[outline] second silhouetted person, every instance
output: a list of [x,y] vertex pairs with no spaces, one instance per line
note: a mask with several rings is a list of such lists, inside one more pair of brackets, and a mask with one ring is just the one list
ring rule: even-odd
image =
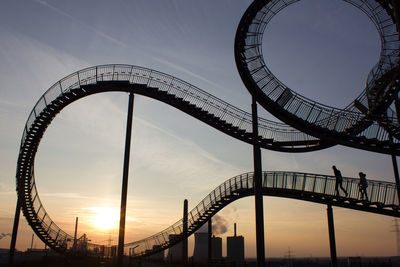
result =
[[368,184],[366,178],[366,174],[362,172],[359,172],[360,181],[359,184],[359,190],[361,194],[361,199],[369,200],[367,195],[366,190],[368,186]]

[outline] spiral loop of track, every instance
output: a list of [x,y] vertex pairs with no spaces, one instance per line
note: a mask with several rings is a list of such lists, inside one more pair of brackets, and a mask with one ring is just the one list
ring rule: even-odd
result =
[[372,151],[376,151],[386,147],[388,152],[396,150],[400,137],[399,123],[396,115],[390,107],[397,96],[400,88],[400,82],[399,61],[400,57],[399,20],[399,9],[395,1],[349,0],[344,0],[357,7],[371,19],[378,31],[381,41],[381,54],[379,60],[369,74],[366,80],[366,87],[360,90],[361,94],[346,107],[342,109],[326,106],[301,95],[286,86],[273,75],[264,60],[262,52],[263,33],[271,19],[283,9],[300,0],[255,0],[244,13],[237,30],[235,40],[235,58],[238,70],[243,82],[248,90],[265,109],[281,120],[304,132],[325,140],[331,140],[344,145]]

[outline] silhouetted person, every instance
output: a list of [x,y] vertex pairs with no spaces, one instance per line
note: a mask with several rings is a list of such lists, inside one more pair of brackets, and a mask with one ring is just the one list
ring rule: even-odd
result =
[[359,184],[359,190],[361,194],[361,199],[364,199],[364,196],[366,200],[368,200],[368,196],[367,195],[366,190],[368,186],[368,184],[366,178],[366,174],[362,172],[359,172],[360,181]]
[[340,170],[337,169],[336,166],[332,166],[336,180],[335,189],[336,195],[339,195],[339,186],[342,189],[346,196],[347,198],[347,192],[344,188],[342,184],[343,178],[341,173]]

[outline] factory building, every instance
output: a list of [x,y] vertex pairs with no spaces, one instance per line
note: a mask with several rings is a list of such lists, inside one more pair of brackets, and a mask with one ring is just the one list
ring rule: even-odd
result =
[[[167,260],[167,262],[172,263],[179,263],[182,261],[183,251],[182,242],[179,242],[179,243],[168,249]],[[180,237],[180,235],[171,234],[170,236],[169,234],[169,240],[173,240]]]
[[193,256],[193,262],[196,263],[204,263],[208,262],[208,233],[206,232],[203,232],[199,233],[195,233],[195,240]]
[[244,237],[242,236],[237,236],[236,231],[236,222],[234,225],[234,236],[228,237],[227,238],[227,259],[234,262],[243,262],[245,258],[244,253]]
[[[154,254],[150,256],[149,255],[149,259],[157,261],[164,261],[164,251],[160,251],[160,252]],[[152,250],[161,249],[161,246],[157,245],[154,245]]]
[[212,247],[212,254],[211,252],[212,259],[222,259],[222,238],[213,236],[212,239],[212,244],[211,249]]

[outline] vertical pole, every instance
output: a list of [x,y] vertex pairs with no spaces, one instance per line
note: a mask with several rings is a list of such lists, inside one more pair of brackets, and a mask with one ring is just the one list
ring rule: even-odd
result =
[[[400,180],[397,162],[396,155],[391,155],[395,180],[397,191],[399,203],[400,205]],[[400,115],[400,103],[398,95],[395,100],[395,106],[397,118],[399,121]],[[390,137],[390,141],[393,141],[393,137],[391,135]],[[394,0],[393,2],[395,2]]]
[[254,184],[255,206],[256,235],[257,267],[265,267],[265,255],[264,232],[264,226],[263,203],[263,198],[262,177],[261,154],[261,150],[260,145],[258,141],[258,126],[257,103],[254,95],[252,98],[252,118],[253,140],[253,149],[254,171]]
[[187,264],[188,256],[188,241],[187,237],[188,231],[188,200],[186,199],[184,200],[183,217],[183,236],[185,237],[183,241],[182,242],[182,262],[185,264]]
[[34,234],[32,234],[31,245],[30,249],[31,247],[31,251],[33,248],[34,238]]
[[396,186],[397,190],[398,200],[399,201],[398,203],[400,204],[400,180],[398,168],[396,156],[395,155],[391,155],[392,160],[393,168],[395,179]]
[[391,1],[393,8],[394,14],[396,21],[396,26],[398,33],[400,30],[400,26],[399,17],[400,15],[398,9],[399,11],[399,6],[397,2],[398,2],[397,0],[393,0]]
[[337,264],[336,245],[335,239],[334,224],[333,213],[331,204],[328,204],[327,209],[328,226],[329,232],[330,249],[331,259],[331,267],[335,267],[339,266]]
[[399,227],[398,220],[396,217],[394,220],[394,226],[393,224],[394,230],[390,231],[393,232],[395,232],[396,236],[397,251],[397,255],[395,256],[400,256],[400,237],[399,235],[400,231]]
[[21,207],[19,203],[19,199],[17,197],[17,202],[14,220],[13,228],[10,246],[9,257],[9,265],[12,267],[14,258],[15,250],[17,235],[19,223],[20,213]]
[[125,146],[124,162],[123,171],[122,191],[121,198],[120,223],[119,229],[118,252],[118,266],[120,267],[123,265],[124,243],[126,212],[127,192],[128,180],[129,168],[130,150],[131,140],[132,124],[133,114],[134,98],[134,94],[131,92],[129,95],[129,99],[127,119]]
[[212,219],[211,217],[208,221],[208,261],[210,264],[210,262],[212,258]]
[[73,248],[75,249],[76,247],[77,234],[78,222],[78,217],[76,217],[75,229],[74,236]]

